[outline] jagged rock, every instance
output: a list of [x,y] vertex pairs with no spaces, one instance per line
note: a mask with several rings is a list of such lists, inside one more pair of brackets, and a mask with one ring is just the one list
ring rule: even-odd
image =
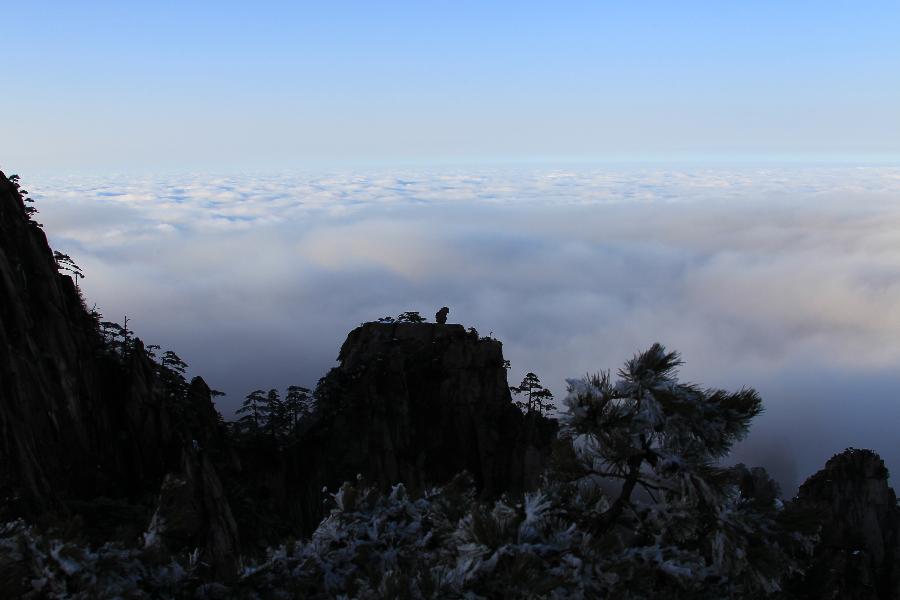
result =
[[415,488],[448,480],[461,470],[467,470],[486,494],[495,495],[505,491],[518,491],[531,486],[540,470],[540,452],[548,449],[555,433],[555,424],[548,420],[528,419],[512,404],[499,340],[470,338],[461,325],[367,323],[351,332],[340,350],[340,364],[322,382],[327,394],[321,399],[323,412],[327,415],[314,435],[332,434],[330,455],[336,471],[346,477],[358,471],[371,478],[389,482],[402,481]]
[[145,539],[148,544],[160,542],[170,551],[174,552],[182,549],[196,549],[202,551],[199,559],[210,567],[210,574],[213,579],[226,580],[233,578],[237,573],[240,550],[237,527],[217,473],[205,451],[192,449],[184,452],[180,471],[168,474],[163,481],[156,510],[153,515]]
[[[133,522],[135,513],[143,514],[142,498],[157,491],[166,473],[184,470],[180,460],[196,440],[214,446],[219,418],[211,402],[209,388],[198,377],[188,389],[186,406],[174,406],[168,398],[156,364],[149,357],[138,339],[127,353],[114,354],[105,348],[94,317],[88,312],[71,278],[59,272],[43,231],[26,217],[23,200],[14,185],[0,172],[0,516],[44,517],[48,509],[89,518],[112,519],[96,506],[131,504],[136,510],[117,511]],[[221,498],[221,487],[210,463],[200,461],[197,473],[205,498]],[[228,528],[215,520],[223,518],[209,509],[199,523],[209,540]],[[97,523],[98,531],[116,530],[115,524]],[[216,556],[228,554],[217,549]],[[230,544],[215,542],[224,548]]]
[[342,483],[360,474],[368,481],[386,485],[402,482],[414,493],[434,484],[445,483],[461,471],[468,471],[485,498],[536,487],[557,428],[555,421],[536,415],[523,415],[511,401],[500,341],[470,336],[462,326],[421,323],[367,323],[351,332],[340,350],[339,365],[320,382],[318,413],[301,442],[277,456],[243,456],[254,476],[259,494],[280,514],[300,506],[305,529],[314,526],[322,515],[323,487],[333,491]]
[[70,278],[59,273],[43,232],[25,218],[23,201],[5,176],[0,176],[0,375],[0,455],[2,496],[22,499],[25,506],[45,507],[62,497],[134,494],[144,477],[161,476],[176,434],[161,400],[152,364],[143,352],[134,352],[123,366],[98,354],[99,335]]
[[747,467],[741,462],[731,468],[736,479],[741,498],[764,510],[768,510],[780,503],[780,488],[777,482],[771,478],[763,467]]
[[799,588],[801,597],[819,600],[831,599],[862,600],[892,600],[900,598],[900,512],[895,493],[888,485],[888,472],[881,458],[872,451],[851,448],[831,458],[821,470],[809,478],[800,488],[797,496],[787,508],[790,512],[804,516],[819,527],[819,540],[815,546],[812,562]]

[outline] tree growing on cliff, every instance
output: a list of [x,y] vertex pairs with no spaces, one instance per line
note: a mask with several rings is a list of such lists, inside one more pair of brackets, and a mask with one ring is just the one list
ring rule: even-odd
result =
[[311,414],[313,406],[313,399],[311,390],[308,388],[292,385],[287,388],[287,393],[284,400],[285,409],[288,417],[288,428],[290,435],[295,433],[299,424]]
[[159,374],[164,386],[167,398],[177,407],[181,407],[188,388],[188,384],[184,376],[188,366],[174,351],[168,350],[162,354],[160,363]]
[[118,344],[117,338],[122,337],[124,338],[124,328],[116,322],[106,321],[102,321],[100,324],[100,332],[107,347],[113,347]]
[[241,406],[236,412],[243,415],[238,421],[242,428],[252,433],[256,433],[260,431],[264,416],[264,412],[267,399],[266,394],[263,390],[255,390],[246,396]]
[[[132,336],[134,332],[126,328],[129,320],[126,315],[124,326],[115,322],[107,321],[103,321],[99,323],[100,332],[107,351],[123,360],[128,354],[132,345],[133,340]],[[172,353],[176,358],[178,357]]]
[[54,251],[54,259],[58,269],[72,274],[74,278],[76,289],[78,289],[78,278],[85,278],[84,273],[71,257],[58,251]]
[[532,372],[527,372],[519,386],[510,386],[510,391],[521,399],[515,401],[516,406],[526,414],[534,412],[541,414],[548,413],[554,409],[552,402],[553,395],[550,391],[544,388],[538,376]]
[[163,353],[162,360],[162,366],[171,371],[183,376],[188,366],[174,351],[168,350]]
[[276,439],[280,437],[282,432],[288,424],[289,416],[287,412],[285,403],[282,401],[280,395],[275,388],[269,390],[263,403],[261,412],[267,430],[272,439]]
[[403,323],[422,323],[426,321],[426,319],[420,315],[420,313],[416,311],[409,311],[401,313],[396,319],[396,322]]

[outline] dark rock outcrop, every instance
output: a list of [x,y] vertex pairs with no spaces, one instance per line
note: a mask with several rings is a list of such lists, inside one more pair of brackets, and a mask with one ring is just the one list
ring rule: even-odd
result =
[[143,353],[134,353],[124,366],[103,358],[98,352],[99,341],[95,326],[85,309],[70,278],[59,273],[43,232],[25,218],[22,199],[5,177],[0,176],[0,352],[0,434],[3,442],[0,453],[6,479],[1,483],[5,497],[22,498],[43,507],[61,496],[112,495],[137,491],[132,484],[154,474],[162,476],[167,453],[158,450],[171,447],[176,434],[158,395],[152,365]]
[[277,456],[242,456],[242,461],[256,476],[255,490],[281,514],[300,508],[298,518],[306,531],[322,518],[323,487],[331,490],[359,475],[382,486],[402,482],[413,492],[448,481],[461,471],[467,471],[484,497],[495,497],[504,492],[516,493],[536,486],[557,430],[556,422],[536,414],[522,415],[511,400],[500,342],[468,333],[462,326],[422,323],[366,323],[351,332],[340,350],[339,365],[320,382],[318,413],[299,443]]
[[209,574],[213,579],[226,580],[237,574],[239,558],[238,530],[218,475],[207,454],[201,450],[191,450],[184,453],[180,471],[169,473],[163,481],[156,510],[149,527],[147,543],[159,541],[169,552],[176,552],[181,549],[203,549],[205,562],[210,566]]
[[[207,385],[197,378],[190,386],[186,405],[173,406],[156,366],[137,339],[127,353],[116,354],[105,347],[95,319],[85,308],[79,292],[70,277],[60,274],[42,229],[27,218],[23,199],[15,185],[0,172],[0,515],[43,517],[52,512],[89,515],[93,500],[114,498],[137,507],[148,505],[168,473],[181,471],[196,439],[211,443],[219,426]],[[207,491],[218,486],[216,472],[200,461],[199,473]],[[217,521],[201,522],[208,539],[229,535]]]
[[800,487],[798,495],[787,508],[788,512],[801,517],[817,526],[819,538],[804,579],[795,586],[800,597],[821,600],[894,600],[900,597],[900,513],[895,493],[888,485],[888,472],[881,458],[871,450],[849,449],[830,459],[822,470],[813,475]]
[[505,491],[516,492],[535,486],[542,467],[542,455],[555,436],[555,422],[532,415],[526,418],[511,401],[500,341],[473,336],[460,325],[367,323],[351,332],[340,350],[340,366],[330,372],[323,382],[324,396],[320,399],[325,417],[310,435],[329,448],[333,473],[347,478],[357,472],[386,483],[402,481],[414,489],[446,481],[462,470],[468,471],[485,495],[492,496]]

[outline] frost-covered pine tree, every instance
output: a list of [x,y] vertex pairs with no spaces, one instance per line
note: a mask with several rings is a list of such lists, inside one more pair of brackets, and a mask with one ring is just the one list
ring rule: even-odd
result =
[[789,563],[772,537],[775,506],[761,508],[741,498],[731,470],[721,467],[718,462],[747,431],[750,421],[762,411],[761,399],[752,388],[731,393],[678,382],[679,355],[658,344],[632,358],[618,371],[619,380],[613,384],[608,372],[570,381],[563,424],[563,436],[568,442],[557,463],[556,477],[576,489],[572,505],[581,507],[580,524],[605,546],[609,572],[616,572],[622,590],[641,598],[644,584],[657,588],[656,597],[682,596],[690,591],[737,597],[777,591],[779,574]]

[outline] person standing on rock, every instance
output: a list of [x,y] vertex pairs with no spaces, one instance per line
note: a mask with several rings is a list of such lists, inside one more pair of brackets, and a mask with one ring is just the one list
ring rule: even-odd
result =
[[435,315],[435,319],[438,324],[446,324],[449,311],[449,308],[445,306],[440,309]]

